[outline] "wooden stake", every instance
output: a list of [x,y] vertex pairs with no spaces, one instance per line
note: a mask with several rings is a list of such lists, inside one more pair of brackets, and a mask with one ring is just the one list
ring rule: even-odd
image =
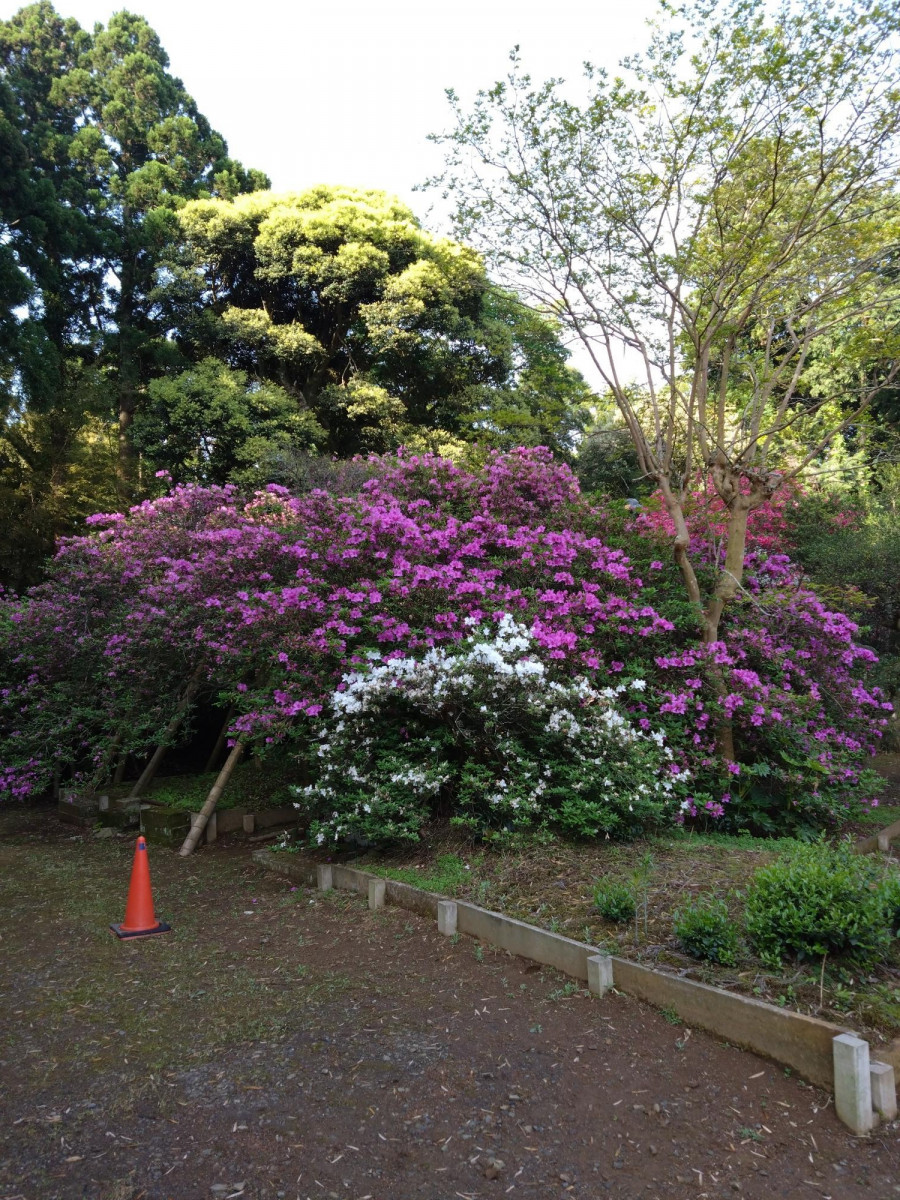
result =
[[194,851],[215,808],[217,803],[242,755],[245,747],[244,741],[239,739],[231,750],[221,770],[179,852],[181,856],[187,857]]

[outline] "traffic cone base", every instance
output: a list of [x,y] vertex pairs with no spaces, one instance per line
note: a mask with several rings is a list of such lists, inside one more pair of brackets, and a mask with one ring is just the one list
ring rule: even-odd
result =
[[110,929],[120,939],[146,937],[170,931],[170,926],[156,919],[153,904],[146,841],[142,835],[137,839],[124,920],[119,924],[111,924]]
[[163,922],[159,922],[155,928],[139,931],[133,931],[125,930],[121,924],[117,925],[111,924],[110,929],[115,935],[121,939],[130,939],[146,937],[171,931],[171,926]]

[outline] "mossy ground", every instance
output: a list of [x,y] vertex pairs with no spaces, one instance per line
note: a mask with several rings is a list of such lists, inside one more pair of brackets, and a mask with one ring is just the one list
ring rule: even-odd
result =
[[[217,805],[221,809],[241,808],[254,811],[290,804],[295,797],[291,786],[296,783],[296,772],[291,764],[275,761],[259,761],[253,760],[237,765]],[[199,811],[217,778],[217,771],[204,774],[159,776],[153,783],[147,795],[148,799],[171,808],[188,811]],[[130,785],[124,785],[119,791],[126,795],[130,789]]]

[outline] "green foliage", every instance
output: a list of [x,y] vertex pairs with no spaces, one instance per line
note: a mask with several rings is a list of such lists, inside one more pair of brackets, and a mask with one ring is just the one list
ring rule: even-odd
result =
[[590,430],[580,445],[576,466],[576,470],[582,489],[586,492],[595,492],[615,498],[623,498],[639,496],[647,490],[633,442],[627,430],[611,424]]
[[99,509],[112,510],[120,503],[115,486],[116,449],[107,422],[87,410],[71,411],[64,405],[48,412],[33,411],[11,420],[5,430],[0,427],[0,518],[5,532],[0,542],[0,582],[18,592],[39,580],[42,560],[52,552],[58,537],[72,533],[84,519]]
[[0,579],[19,590],[39,577],[39,563],[60,535],[72,533],[85,515],[100,508],[119,508],[145,487],[130,430],[147,382],[162,371],[185,365],[167,334],[171,324],[156,295],[157,269],[174,229],[172,213],[187,197],[235,193],[264,185],[266,178],[228,159],[224,140],[212,130],[179,80],[172,76],[157,36],[142,17],[122,11],[91,32],[58,15],[48,0],[39,0],[0,24],[0,521],[11,533],[0,553]]
[[888,870],[883,883],[883,892],[888,913],[889,929],[896,937],[900,937],[900,870],[893,866]]
[[696,958],[733,967],[737,961],[739,944],[737,928],[729,915],[727,906],[723,900],[710,896],[701,897],[690,900],[676,911],[673,918],[674,930],[685,952]]
[[[343,457],[362,452],[383,452],[404,444],[416,449],[461,448],[466,438],[498,445],[542,442],[571,452],[590,392],[568,365],[555,325],[490,287],[480,256],[464,245],[426,233],[406,205],[383,192],[320,186],[295,195],[260,194],[190,202],[177,215],[184,246],[172,258],[166,295],[183,350],[190,356],[212,353],[254,376],[283,386],[299,408],[326,431],[326,450]],[[422,435],[436,437],[439,445],[419,441]]]
[[460,428],[464,437],[481,445],[508,451],[520,446],[547,446],[564,459],[574,455],[581,435],[589,421],[595,397],[581,375],[568,364],[569,353],[561,340],[559,323],[529,308],[511,293],[492,287],[485,294],[483,311],[486,334],[510,363],[510,374],[504,383],[472,389],[469,412],[462,414]]
[[167,470],[176,483],[191,482],[210,484],[239,483],[249,487],[260,486],[273,479],[273,464],[286,455],[315,452],[317,444],[326,435],[308,412],[301,411],[285,390],[272,383],[250,383],[246,374],[214,359],[206,359],[175,376],[154,380],[148,387],[149,400],[135,416],[134,443],[154,468]]
[[834,847],[820,842],[803,845],[756,871],[746,894],[745,930],[763,961],[777,967],[785,957],[818,958],[827,954],[865,963],[883,958],[890,946],[889,909],[896,896],[895,885],[888,883],[880,865],[866,856],[856,855],[847,844]]
[[866,489],[858,487],[852,499],[836,491],[815,491],[800,497],[796,506],[788,510],[791,533],[796,546],[795,555],[822,596],[852,614],[862,624],[880,659],[875,678],[890,694],[900,694],[900,470],[883,468]]
[[801,840],[814,839],[822,829],[833,828],[842,821],[860,814],[859,796],[876,797],[885,787],[885,779],[874,769],[857,767],[855,795],[843,787],[829,786],[829,768],[816,756],[799,747],[788,729],[782,738],[773,736],[770,740],[771,757],[741,764],[741,777],[732,784],[732,801],[721,827],[725,830],[774,837],[788,836]]
[[636,900],[633,888],[620,880],[603,880],[596,888],[594,892],[594,905],[596,909],[605,919],[618,923],[623,923],[630,920],[635,916],[636,908]]

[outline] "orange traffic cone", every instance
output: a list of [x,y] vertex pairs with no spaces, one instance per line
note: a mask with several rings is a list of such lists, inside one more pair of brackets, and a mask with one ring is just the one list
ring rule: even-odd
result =
[[118,925],[113,924],[109,927],[121,939],[149,936],[170,931],[170,926],[162,922],[158,922],[155,917],[151,890],[147,848],[144,837],[140,836],[137,840],[124,921]]

